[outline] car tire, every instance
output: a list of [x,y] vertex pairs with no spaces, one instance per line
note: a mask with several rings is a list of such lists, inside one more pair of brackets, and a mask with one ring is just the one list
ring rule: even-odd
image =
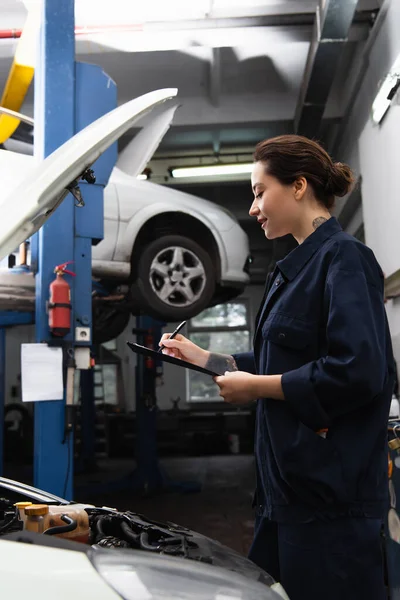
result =
[[169,235],[153,241],[146,246],[138,258],[137,277],[131,289],[131,293],[134,303],[140,306],[143,313],[161,321],[179,321],[194,317],[208,306],[214,294],[216,282],[215,263],[209,254],[198,244],[185,236],[175,235]]
[[125,308],[123,309],[119,307],[109,306],[102,304],[97,304],[93,303],[93,326],[92,335],[94,344],[102,344],[118,337],[127,327],[130,317],[130,311]]

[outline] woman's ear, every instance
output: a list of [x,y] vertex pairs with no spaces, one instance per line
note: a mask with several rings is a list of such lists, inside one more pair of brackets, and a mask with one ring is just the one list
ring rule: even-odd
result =
[[304,177],[298,177],[293,184],[294,190],[294,195],[296,200],[301,200],[306,192],[308,187],[308,183],[306,178]]

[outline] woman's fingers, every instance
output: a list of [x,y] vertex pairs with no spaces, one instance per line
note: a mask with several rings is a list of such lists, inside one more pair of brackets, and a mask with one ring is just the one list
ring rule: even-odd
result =
[[164,348],[162,351],[163,354],[177,358],[180,358],[179,353],[176,351],[172,349]]
[[[163,334],[160,340],[159,345],[164,344],[165,341],[169,339],[170,339],[171,333],[166,333],[164,334]],[[175,340],[182,341],[186,340],[186,338],[180,334],[177,334],[176,337],[172,338]]]

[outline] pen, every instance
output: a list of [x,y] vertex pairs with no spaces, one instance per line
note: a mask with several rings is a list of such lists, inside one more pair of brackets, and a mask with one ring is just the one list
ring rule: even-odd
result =
[[[178,325],[176,329],[172,332],[168,339],[173,339],[182,328],[186,325],[186,321],[184,321]],[[166,348],[162,344],[158,350],[158,352],[161,352],[163,348]]]

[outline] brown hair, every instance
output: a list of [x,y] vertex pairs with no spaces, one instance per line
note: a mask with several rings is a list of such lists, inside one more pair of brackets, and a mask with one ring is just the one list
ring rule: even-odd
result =
[[329,209],[333,207],[335,196],[344,196],[350,191],[354,184],[353,174],[349,166],[343,163],[333,161],[327,152],[316,142],[303,136],[293,135],[283,135],[262,141],[257,144],[254,154],[254,161],[265,163],[266,173],[275,177],[284,185],[291,185],[298,177],[304,177],[311,186],[318,201]]

